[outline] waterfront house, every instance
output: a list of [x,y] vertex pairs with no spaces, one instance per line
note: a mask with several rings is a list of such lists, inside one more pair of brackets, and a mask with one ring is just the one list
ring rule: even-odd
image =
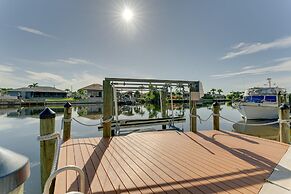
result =
[[99,84],[93,84],[89,85],[80,89],[81,90],[82,90],[86,91],[88,99],[89,98],[102,98],[103,96],[103,86]]
[[37,86],[35,87],[26,87],[9,90],[7,92],[9,96],[14,96],[23,99],[38,99],[57,98],[66,98],[67,96],[67,92],[56,88],[55,87],[43,86]]

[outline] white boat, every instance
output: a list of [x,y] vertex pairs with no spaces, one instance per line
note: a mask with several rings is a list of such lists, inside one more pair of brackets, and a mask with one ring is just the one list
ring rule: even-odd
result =
[[238,105],[238,110],[245,119],[278,119],[278,114],[279,112],[278,107],[279,103],[278,102],[278,97],[280,93],[282,95],[286,94],[286,89],[277,87],[272,87],[271,80],[272,79],[268,78],[268,87],[255,87],[247,89],[244,94],[243,99]]

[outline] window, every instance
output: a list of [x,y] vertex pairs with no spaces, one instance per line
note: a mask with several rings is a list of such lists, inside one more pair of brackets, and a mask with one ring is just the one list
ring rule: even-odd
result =
[[265,96],[265,101],[270,102],[276,102],[276,96]]

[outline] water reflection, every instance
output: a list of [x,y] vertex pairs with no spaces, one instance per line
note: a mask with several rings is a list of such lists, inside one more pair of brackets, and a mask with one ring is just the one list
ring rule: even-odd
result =
[[250,121],[240,121],[233,125],[233,127],[234,131],[240,133],[250,135],[267,139],[279,141],[279,124],[268,125],[264,126],[250,126],[245,124],[260,124],[272,122],[272,120],[252,120],[254,121],[248,120]]

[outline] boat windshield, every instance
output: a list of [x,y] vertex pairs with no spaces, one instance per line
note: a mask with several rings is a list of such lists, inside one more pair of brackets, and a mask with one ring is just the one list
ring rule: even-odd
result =
[[261,103],[264,101],[267,102],[276,102],[277,97],[275,96],[245,96],[244,99],[245,102]]
[[270,102],[276,102],[276,96],[265,96],[265,101]]
[[245,102],[249,102],[260,103],[264,100],[264,96],[245,96]]

